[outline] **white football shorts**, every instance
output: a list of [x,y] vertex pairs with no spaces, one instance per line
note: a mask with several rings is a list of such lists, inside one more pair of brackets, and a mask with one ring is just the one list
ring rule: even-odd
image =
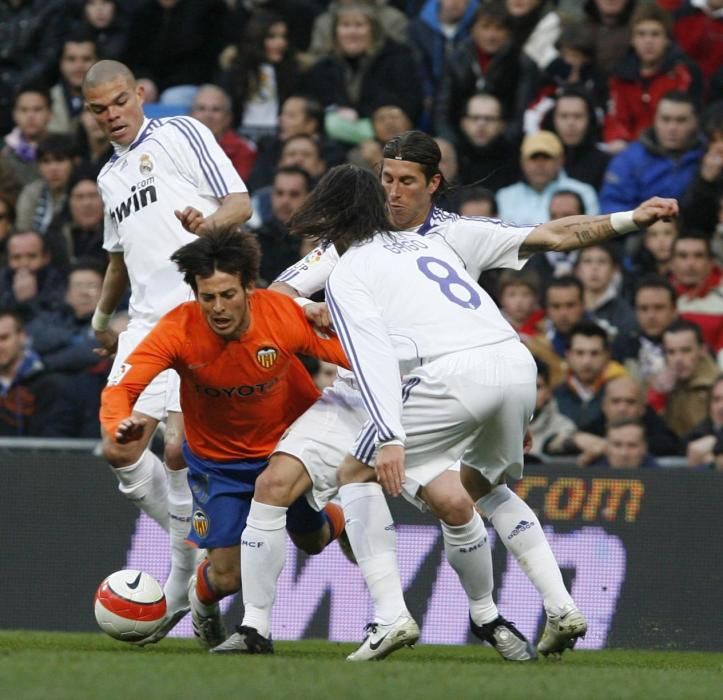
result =
[[[133,410],[160,421],[165,419],[168,412],[180,412],[180,376],[173,370],[166,370],[155,377],[138,398]],[[114,377],[116,373],[122,371],[122,366],[128,356],[147,334],[150,329],[140,328],[130,328],[120,333],[118,340],[118,348],[109,377]]]
[[302,462],[312,481],[312,489],[306,495],[309,504],[316,510],[320,510],[336,495],[338,488],[336,477],[337,469],[348,452],[367,417],[360,394],[342,381],[336,381],[333,385],[325,389],[321,397],[287,429],[272,453],[282,452],[290,455]]
[[[414,503],[417,491],[459,460],[478,471],[494,485],[504,473],[515,479],[521,479],[523,470],[523,445],[524,435],[535,406],[536,386],[536,366],[527,348],[517,340],[462,351],[437,358],[411,371],[403,380],[404,403],[402,421],[406,433],[405,454],[406,473],[403,494]],[[375,427],[369,420],[357,436],[351,453],[360,461],[373,466],[377,448]]]

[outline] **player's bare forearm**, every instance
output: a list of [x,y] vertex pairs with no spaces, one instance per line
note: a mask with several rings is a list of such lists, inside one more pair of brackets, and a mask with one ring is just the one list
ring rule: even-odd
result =
[[520,249],[520,256],[525,257],[534,253],[550,251],[567,252],[599,244],[612,238],[632,231],[638,228],[644,228],[660,220],[673,218],[679,213],[677,200],[654,197],[642,203],[629,215],[629,226],[621,230],[614,225],[616,216],[625,216],[621,214],[586,216],[571,216],[551,221],[536,227],[528,236]]
[[267,289],[295,298],[299,296],[298,291],[290,285],[284,282],[274,281]]
[[220,207],[212,214],[206,218],[206,222],[211,229],[224,229],[242,224],[250,218],[252,210],[249,194],[245,193],[234,193],[226,196],[223,200]]
[[127,269],[121,253],[111,253],[109,256],[109,263],[102,284],[101,294],[97,306],[104,314],[112,314],[116,309],[129,284]]
[[184,229],[196,235],[201,236],[208,234],[213,231],[231,229],[244,223],[251,215],[251,206],[248,194],[244,193],[235,193],[225,196],[219,208],[212,214],[206,217],[199,209],[189,206],[182,210],[175,210],[174,214],[181,223]]

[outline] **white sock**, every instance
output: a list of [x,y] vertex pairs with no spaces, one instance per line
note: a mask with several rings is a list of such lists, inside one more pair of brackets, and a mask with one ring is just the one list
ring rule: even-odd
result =
[[119,482],[119,489],[124,495],[168,532],[169,528],[168,503],[168,488],[165,470],[161,460],[147,448],[136,463],[126,467],[112,468]]
[[354,484],[343,485],[339,491],[346,522],[345,528],[360,569],[365,579],[374,604],[376,621],[385,624],[392,624],[401,614],[408,614],[403,595],[396,553],[396,534],[391,514],[381,487],[378,483]]
[[492,597],[492,593],[494,585],[491,552],[485,528],[480,514],[475,511],[473,518],[467,524],[460,526],[453,526],[441,521],[445,552],[449,563],[458,575],[461,584],[469,599],[470,615],[474,623],[479,626],[492,621],[498,617],[499,613]]
[[494,527],[505,546],[514,556],[525,573],[543,598],[543,603],[548,615],[559,615],[561,611],[574,607],[574,602],[565,587],[561,573],[539,521],[533,511],[524,501],[505,485],[496,486],[487,496],[477,500],[477,505]]
[[241,537],[241,573],[244,609],[243,625],[255,628],[264,637],[269,638],[271,612],[276,593],[277,580],[283,568],[286,557],[286,536],[285,532],[287,508],[268,505],[252,500],[246,526]]
[[188,606],[188,583],[196,568],[198,550],[186,542],[189,533],[193,507],[192,496],[187,478],[188,469],[171,470],[166,467],[166,471],[168,483],[168,511],[170,527],[171,561],[171,569],[164,588],[169,611],[174,611],[180,608]]

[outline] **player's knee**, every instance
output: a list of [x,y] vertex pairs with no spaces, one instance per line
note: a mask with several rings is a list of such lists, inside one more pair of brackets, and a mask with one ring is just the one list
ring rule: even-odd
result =
[[258,478],[255,483],[254,490],[254,498],[258,501],[270,505],[282,507],[288,507],[292,501],[292,485],[286,482],[282,475],[275,473],[273,469],[267,469]]
[[493,487],[491,483],[476,470],[463,467],[460,474],[460,479],[462,484],[471,497],[475,502],[489,494]]
[[213,589],[219,596],[224,597],[235,593],[240,590],[241,586],[240,568],[233,567],[225,568],[220,568],[212,567],[210,573],[210,578]]
[[337,471],[337,483],[340,487],[352,483],[364,483],[372,480],[375,476],[375,471],[368,466],[352,458],[346,458],[339,467]]
[[[328,540],[328,526],[319,531],[314,533],[296,533],[288,532],[289,536],[296,547],[308,555],[315,555],[321,553],[324,549]],[[327,531],[325,536],[324,531]]]
[[140,458],[143,452],[144,447],[134,443],[126,445],[121,445],[115,442],[108,437],[104,437],[101,444],[101,450],[103,458],[114,468],[120,468],[129,466],[137,462]]
[[456,526],[463,525],[470,521],[474,513],[474,504],[468,494],[462,491],[458,493],[446,494],[440,499],[436,501],[432,509],[436,516],[449,525]]
[[166,442],[164,445],[164,461],[168,468],[174,470],[183,469],[186,465],[182,450],[182,444],[174,442]]

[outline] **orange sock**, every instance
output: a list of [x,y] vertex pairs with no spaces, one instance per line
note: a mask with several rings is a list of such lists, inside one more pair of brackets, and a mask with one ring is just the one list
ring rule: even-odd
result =
[[324,508],[324,513],[329,524],[331,537],[330,538],[330,542],[337,538],[344,531],[345,523],[345,518],[343,510],[340,506],[334,503],[328,503]]
[[197,568],[196,594],[200,602],[206,605],[210,605],[216,602],[220,599],[211,586],[208,576],[208,570],[210,567],[210,563],[208,559],[204,559]]

